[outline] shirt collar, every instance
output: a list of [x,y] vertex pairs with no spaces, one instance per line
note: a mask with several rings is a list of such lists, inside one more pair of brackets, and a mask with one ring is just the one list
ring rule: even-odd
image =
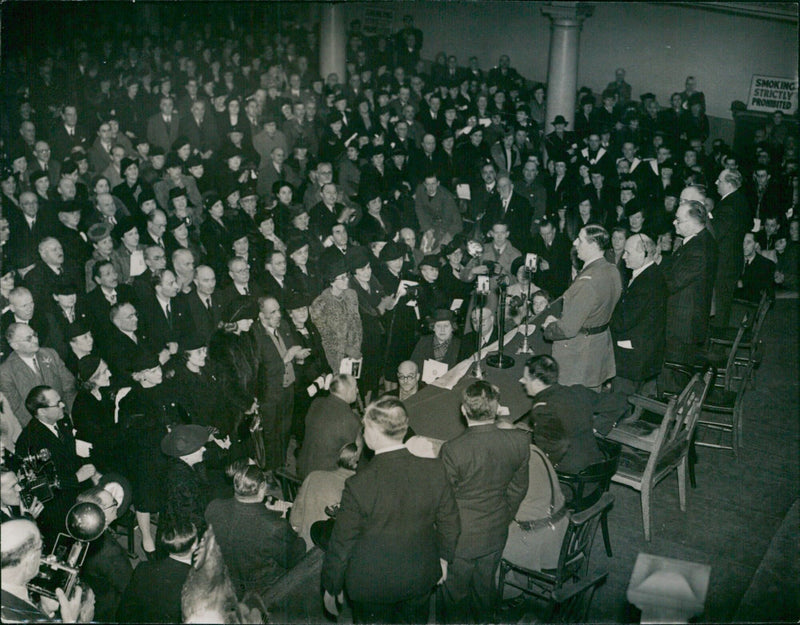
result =
[[376,456],[382,454],[403,449],[406,447],[402,444],[398,444],[388,447],[384,448],[380,450],[376,450],[375,453]]

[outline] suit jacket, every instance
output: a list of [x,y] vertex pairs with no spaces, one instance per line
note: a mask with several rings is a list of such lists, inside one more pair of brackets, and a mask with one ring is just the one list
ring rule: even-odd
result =
[[163,148],[166,153],[170,151],[174,142],[179,137],[179,120],[177,111],[174,111],[169,124],[166,123],[160,112],[150,117],[147,122],[147,139],[150,144]]
[[248,287],[249,295],[241,295],[232,282],[219,292],[219,301],[222,322],[229,322],[235,317],[236,319],[255,318],[258,314],[258,297],[264,293],[263,289],[255,284],[251,278]]
[[42,239],[52,234],[55,228],[53,221],[40,209],[32,228],[28,224],[21,210],[14,207],[4,208],[4,215],[8,220],[9,224],[10,238],[4,247],[8,258],[13,260],[16,266],[20,268],[26,267],[39,261],[38,246]]
[[[85,319],[93,332],[95,340],[102,340],[103,336],[109,333],[113,327],[109,315],[112,306],[106,298],[101,288],[96,288],[86,294],[80,295],[76,306],[77,314]],[[133,290],[130,286],[121,284],[116,288],[117,302],[135,302],[136,298]],[[138,313],[140,308],[137,301],[136,306]]]
[[519,149],[516,145],[512,145],[511,150],[511,163],[507,162],[506,151],[501,139],[501,141],[491,145],[490,153],[494,162],[500,171],[510,172],[521,168],[523,164],[521,158]]
[[112,164],[110,152],[105,149],[98,136],[94,141],[90,148],[88,148],[88,156],[92,170],[98,174],[99,174]]
[[53,349],[42,347],[35,356],[42,374],[38,376],[20,357],[16,352],[12,352],[6,360],[0,367],[0,389],[5,396],[13,413],[24,428],[31,420],[32,416],[25,407],[25,399],[32,388],[42,384],[50,386],[59,392],[68,409],[71,409],[76,393],[74,376],[69,372],[61,359]]
[[[263,404],[274,402],[281,396],[286,366],[273,341],[267,334],[266,330],[260,320],[256,320],[250,329],[250,333],[255,343],[258,361],[259,395],[259,401]],[[294,343],[286,323],[282,321],[278,329],[287,351]]]
[[211,296],[211,305],[210,309],[204,304],[196,290],[192,289],[190,293],[182,293],[178,295],[176,299],[180,299],[184,302],[188,317],[187,329],[193,334],[202,337],[206,344],[222,319],[222,311],[219,293],[214,292]]
[[760,302],[761,292],[766,289],[770,297],[774,296],[775,287],[774,276],[776,265],[774,262],[760,254],[756,253],[750,264],[744,264],[743,270],[741,276],[742,287],[735,290],[735,297],[755,303]]
[[727,325],[734,290],[743,265],[743,251],[742,242],[745,233],[751,230],[753,224],[751,211],[744,190],[740,188],[719,201],[712,214],[712,226],[717,245],[718,255],[717,269],[715,279],[717,325]]
[[[664,338],[666,319],[667,288],[659,265],[652,264],[636,277],[622,295],[615,309],[611,324],[617,375],[632,380],[646,380],[660,373],[664,356]],[[625,341],[632,343],[630,349],[619,344]]]
[[492,422],[470,427],[457,437],[444,443],[441,449],[440,456],[454,491],[459,510],[462,528],[455,556],[463,558],[476,558],[503,549],[508,533],[508,527],[528,489],[529,435],[521,430],[513,429],[499,429]]
[[73,135],[69,135],[65,126],[63,123],[58,123],[53,129],[48,137],[50,146],[52,151],[52,155],[55,160],[62,161],[69,156],[73,147],[81,147],[86,148],[88,144],[87,136],[83,129],[80,125],[76,126]]
[[[547,291],[553,297],[560,297],[567,288],[571,277],[571,262],[570,251],[573,244],[561,233],[557,232],[551,245],[547,246],[540,234],[534,235],[530,250],[537,255],[539,259],[537,270],[534,280],[536,284]],[[548,269],[542,269],[541,260],[547,261]]]
[[181,604],[181,592],[190,568],[189,565],[168,557],[160,560],[140,562],[134,571],[130,581],[122,596],[117,612],[117,621],[127,623],[176,623],[182,619]]
[[147,302],[141,302],[137,309],[139,316],[139,322],[146,337],[145,345],[154,352],[158,352],[165,348],[166,344],[170,342],[180,343],[187,338],[189,321],[188,317],[189,313],[184,300],[176,297],[170,301],[171,320],[168,318],[154,294]]
[[664,258],[662,266],[669,295],[667,305],[666,341],[687,344],[699,344],[704,342],[707,337],[711,300],[717,267],[718,248],[713,236],[705,229],[680,246],[671,256]]
[[48,449],[62,488],[73,489],[79,487],[76,473],[83,463],[76,453],[75,442],[69,420],[65,417],[55,425],[59,433],[58,437],[37,419],[31,419],[20,434],[16,444],[16,453],[23,455],[35,454],[42,449]]
[[512,192],[507,211],[503,212],[502,200],[499,195],[493,195],[487,204],[486,213],[482,221],[482,228],[485,234],[493,225],[502,219],[510,223],[510,240],[515,247],[520,250],[527,250],[530,245],[530,232],[532,217],[532,209],[527,200],[521,195]]
[[46,264],[40,260],[25,276],[24,281],[25,285],[31,292],[35,301],[37,306],[44,307],[50,307],[53,302],[52,296],[54,288],[60,280],[65,280],[76,285],[79,289],[82,282],[82,277],[76,266],[65,262],[61,270],[61,274],[57,274]]
[[363,602],[393,603],[429,592],[441,575],[439,558],[452,562],[460,530],[458,510],[452,489],[440,460],[415,457],[405,448],[376,455],[363,470],[346,481],[334,528],[323,565],[322,584],[324,589],[336,596],[346,584],[350,599]]
[[131,385],[132,381],[131,375],[133,371],[132,363],[136,361],[137,356],[145,349],[145,341],[141,333],[136,333],[139,342],[134,342],[131,338],[112,325],[108,333],[102,336],[100,342],[100,352],[110,369],[116,384]]
[[361,421],[351,407],[340,398],[332,394],[325,397],[315,398],[311,405],[305,418],[305,437],[297,461],[297,473],[302,480],[313,471],[335,471],[338,465],[339,452],[344,445],[355,442],[361,430]]
[[202,123],[198,125],[193,115],[190,112],[180,119],[179,126],[180,135],[187,137],[193,150],[198,150],[201,152],[205,152],[209,150],[218,150],[220,143],[220,138],[216,123],[215,116],[207,113],[204,115]]
[[[50,183],[50,188],[55,189],[60,178],[61,166],[60,162],[52,158],[46,163],[48,176]],[[29,177],[38,172],[44,170],[36,157],[32,159],[29,159],[27,169]]]
[[[60,306],[56,305],[51,307],[44,313],[45,325],[45,331],[40,337],[40,343],[42,346],[49,347],[55,350],[71,371],[75,374],[67,360],[75,357],[69,345],[69,341],[67,334],[70,323],[63,310]],[[85,313],[79,312],[76,305],[74,313],[74,320],[86,323]]]

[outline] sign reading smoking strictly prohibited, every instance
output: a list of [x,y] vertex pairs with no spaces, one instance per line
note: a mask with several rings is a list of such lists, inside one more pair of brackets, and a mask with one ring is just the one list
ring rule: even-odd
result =
[[781,111],[787,115],[794,113],[797,109],[798,101],[798,79],[774,77],[753,74],[747,104],[747,110],[766,112]]

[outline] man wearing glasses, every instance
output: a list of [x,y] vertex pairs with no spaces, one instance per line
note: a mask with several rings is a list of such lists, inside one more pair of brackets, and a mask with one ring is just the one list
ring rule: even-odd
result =
[[712,295],[717,268],[718,249],[714,238],[706,228],[707,213],[704,203],[695,200],[681,199],[673,222],[677,235],[683,238],[683,243],[672,255],[661,260],[660,249],[656,251],[655,262],[660,262],[669,294],[667,299],[665,361],[691,363],[699,357],[707,337]]
[[13,413],[23,428],[31,421],[33,415],[28,409],[25,399],[33,388],[40,385],[46,385],[53,388],[70,408],[76,394],[75,379],[56,352],[50,348],[40,348],[38,336],[35,330],[25,323],[11,323],[6,332],[6,337],[10,346],[13,351],[0,367],[0,390],[5,396]]
[[46,503],[38,521],[47,545],[52,546],[51,539],[55,539],[59,532],[64,532],[66,515],[81,491],[89,484],[88,479],[96,486],[101,476],[92,464],[86,463],[77,455],[75,440],[70,422],[65,413],[65,403],[57,390],[47,385],[37,385],[32,388],[26,397],[25,404],[28,411],[33,417],[20,434],[16,446],[16,454],[24,456],[36,454],[45,449],[49,451],[59,485],[54,491],[54,498]]

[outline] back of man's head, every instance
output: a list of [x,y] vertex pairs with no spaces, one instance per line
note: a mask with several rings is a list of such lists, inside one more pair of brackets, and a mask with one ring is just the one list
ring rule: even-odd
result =
[[188,555],[193,549],[198,538],[197,529],[193,523],[184,521],[172,521],[165,519],[166,525],[161,536],[160,541],[167,553],[171,555]]
[[408,416],[405,408],[403,404],[399,399],[391,397],[384,397],[370,404],[366,409],[364,416],[365,425],[368,422],[375,426],[377,430],[385,436],[398,441],[402,440],[408,428]]
[[499,403],[500,394],[498,387],[482,380],[478,380],[466,388],[462,394],[462,410],[466,418],[470,421],[491,422],[495,419]]
[[549,356],[545,355],[532,356],[525,365],[529,375],[533,379],[537,379],[544,384],[549,386],[558,382],[559,366],[556,360]]
[[40,533],[35,523],[31,521],[22,519],[14,519],[1,524],[0,531],[2,535],[2,546],[0,552],[0,567],[3,571],[3,582],[12,581],[20,581],[24,583],[29,580],[8,580],[10,570],[20,566],[28,558],[41,550],[42,543]]

